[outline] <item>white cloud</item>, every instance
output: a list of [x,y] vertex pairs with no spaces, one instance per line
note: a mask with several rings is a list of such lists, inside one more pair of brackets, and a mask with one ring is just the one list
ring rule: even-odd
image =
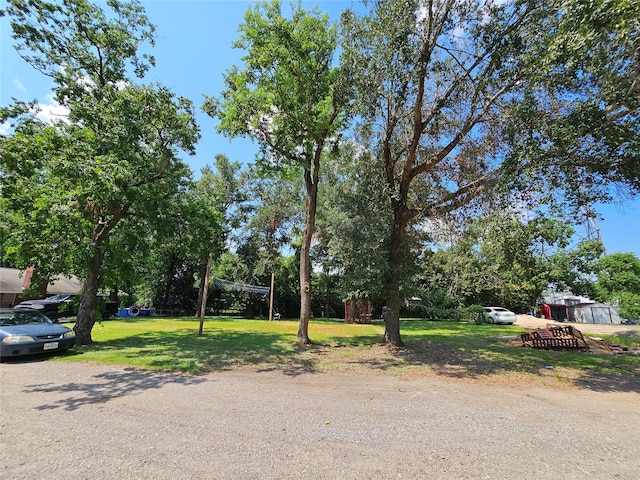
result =
[[11,130],[10,125],[8,122],[0,122],[0,135],[7,135],[9,134]]
[[68,119],[69,111],[66,107],[62,106],[54,99],[52,95],[47,96],[48,103],[40,104],[40,110],[36,116],[45,123],[52,124],[58,121],[65,121]]
[[15,78],[14,77],[13,83],[16,88],[21,91],[25,93],[29,92],[28,91],[26,87],[21,83],[19,79]]

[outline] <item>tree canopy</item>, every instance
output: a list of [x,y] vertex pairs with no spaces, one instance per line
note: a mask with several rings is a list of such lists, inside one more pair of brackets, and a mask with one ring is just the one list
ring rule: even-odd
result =
[[[437,318],[443,311],[475,303],[498,303],[521,312],[530,309],[548,284],[619,305],[626,316],[637,316],[637,260],[630,254],[605,255],[602,244],[589,240],[569,249],[574,227],[596,202],[612,202],[640,192],[640,3],[627,0],[566,1],[374,0],[344,13],[336,25],[324,13],[294,3],[288,11],[279,0],[257,2],[247,9],[234,47],[244,51],[240,62],[223,74],[224,90],[205,99],[203,110],[218,120],[217,132],[254,139],[261,148],[254,165],[243,165],[219,154],[195,181],[182,156],[194,153],[199,134],[192,102],[161,85],[142,82],[153,65],[154,28],[137,1],[108,0],[100,7],[86,0],[9,0],[0,14],[9,17],[16,48],[23,59],[53,82],[55,99],[67,112],[49,124],[37,118],[38,102],[17,102],[0,107],[0,121],[11,121],[11,132],[0,137],[0,256],[17,268],[35,267],[35,282],[45,284],[56,274],[76,274],[85,280],[76,329],[79,344],[90,343],[99,289],[125,290],[143,302],[180,305],[185,311],[199,304],[197,284],[210,253],[215,257],[214,275],[241,283],[266,285],[273,271],[280,277],[276,303],[284,315],[299,309],[298,343],[308,344],[311,315],[340,311],[341,299],[365,297],[388,307],[383,343],[401,347],[400,318],[408,297],[422,297],[420,308]],[[265,314],[265,300],[238,293],[233,303],[248,316]]]
[[50,125],[42,124],[24,104],[2,109],[2,119],[14,118],[14,133],[1,141],[3,194],[9,196],[12,208],[8,220],[15,235],[9,252],[20,266],[36,265],[36,269],[54,273],[74,273],[84,278],[84,288],[75,329],[80,344],[91,343],[91,330],[95,321],[96,295],[104,279],[103,272],[112,247],[110,240],[115,229],[129,225],[128,235],[140,235],[134,223],[121,223],[127,217],[144,219],[157,214],[163,203],[188,176],[188,168],[178,155],[180,151],[192,153],[199,135],[191,102],[174,94],[161,85],[140,85],[132,83],[131,77],[141,77],[153,63],[153,58],[138,51],[144,42],[153,43],[153,28],[137,2],[109,1],[110,15],[85,0],[56,3],[37,0],[19,1],[10,1],[4,14],[9,15],[17,50],[34,68],[53,79],[55,99],[68,110],[68,116]]
[[621,315],[626,318],[631,317],[640,318],[640,260],[631,253],[618,252],[599,258],[593,266],[598,279],[595,283],[595,298],[601,301],[619,304]]
[[[515,200],[505,193],[523,190],[526,196],[514,197],[519,202],[532,199],[549,207],[583,206],[587,199],[606,198],[611,181],[634,186],[633,175],[614,175],[611,168],[637,155],[638,125],[635,96],[637,73],[637,57],[631,54],[636,42],[626,22],[637,22],[637,8],[620,1],[626,21],[613,20],[609,5],[595,8],[607,18],[596,32],[590,14],[571,17],[580,2],[565,3],[516,1],[509,2],[411,1],[380,0],[372,2],[372,9],[360,18],[349,10],[343,17],[346,40],[342,61],[356,87],[359,141],[381,159],[394,219],[387,228],[390,241],[389,267],[386,285],[389,310],[384,342],[401,346],[399,329],[400,289],[407,227],[423,219],[440,219],[453,214],[471,216],[492,199]],[[597,63],[582,60],[590,50],[580,44],[597,36],[591,47],[601,57]],[[628,89],[620,89],[598,78],[606,73],[606,78],[627,80]],[[591,146],[589,153],[602,164],[598,169],[582,151]],[[599,124],[603,127],[596,131],[576,126]],[[573,42],[568,42],[569,31],[580,31]],[[578,54],[575,62],[567,67],[567,61]]]
[[204,106],[205,110],[220,119],[219,130],[231,136],[248,136],[257,140],[262,151],[258,161],[263,168],[275,170],[285,175],[298,171],[302,173],[306,193],[305,208],[305,221],[300,254],[300,281],[301,305],[298,343],[309,344],[308,325],[311,314],[311,273],[310,254],[312,237],[314,233],[322,155],[337,139],[344,120],[344,99],[341,94],[339,69],[333,65],[333,57],[337,44],[337,29],[330,25],[328,16],[316,10],[306,11],[299,5],[293,5],[290,19],[282,14],[282,3],[277,0],[272,2],[260,2],[248,9],[239,28],[241,34],[234,47],[244,49],[247,53],[242,59],[242,67],[234,66],[224,76],[226,87],[219,100],[210,96]]

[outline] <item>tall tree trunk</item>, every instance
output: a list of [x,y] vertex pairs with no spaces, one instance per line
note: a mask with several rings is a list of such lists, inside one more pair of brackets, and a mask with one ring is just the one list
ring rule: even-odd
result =
[[404,347],[400,334],[400,314],[401,300],[400,293],[401,271],[404,256],[406,228],[406,210],[400,206],[394,207],[394,225],[391,234],[390,267],[386,283],[387,309],[383,344],[399,347]]
[[93,343],[91,332],[96,320],[96,313],[98,300],[97,296],[100,285],[100,279],[99,275],[101,262],[101,254],[99,250],[91,258],[85,279],[82,298],[79,306],[77,318],[74,328],[76,335],[76,342],[80,345],[88,345]]
[[100,274],[103,258],[103,246],[108,240],[111,231],[128,212],[130,204],[126,204],[109,222],[105,223],[100,222],[95,226],[93,234],[93,251],[88,263],[87,271],[83,288],[83,295],[79,306],[77,318],[74,330],[76,333],[76,342],[80,345],[88,345],[93,343],[91,335],[92,329],[95,323],[98,300],[97,296],[101,281]]
[[305,201],[305,225],[302,242],[300,256],[300,287],[301,303],[300,320],[297,338],[298,345],[308,345],[312,343],[308,334],[308,327],[311,314],[311,268],[310,255],[311,243],[315,227],[315,221],[317,206],[317,185],[319,166],[319,159],[318,157],[314,170],[313,179],[311,179],[310,171],[305,177],[307,193]]

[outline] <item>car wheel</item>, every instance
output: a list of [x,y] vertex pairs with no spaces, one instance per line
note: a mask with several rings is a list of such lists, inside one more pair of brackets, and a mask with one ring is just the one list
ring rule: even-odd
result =
[[111,312],[106,310],[102,312],[101,315],[102,320],[107,320],[111,318],[112,316]]

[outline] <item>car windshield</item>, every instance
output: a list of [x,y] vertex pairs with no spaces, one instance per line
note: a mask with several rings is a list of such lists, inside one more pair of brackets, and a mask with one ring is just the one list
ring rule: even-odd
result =
[[70,296],[67,294],[57,294],[47,298],[46,300],[51,301],[60,302],[65,300]]
[[33,324],[50,324],[54,322],[47,317],[34,311],[23,311],[22,310],[0,314],[0,326],[9,326]]

